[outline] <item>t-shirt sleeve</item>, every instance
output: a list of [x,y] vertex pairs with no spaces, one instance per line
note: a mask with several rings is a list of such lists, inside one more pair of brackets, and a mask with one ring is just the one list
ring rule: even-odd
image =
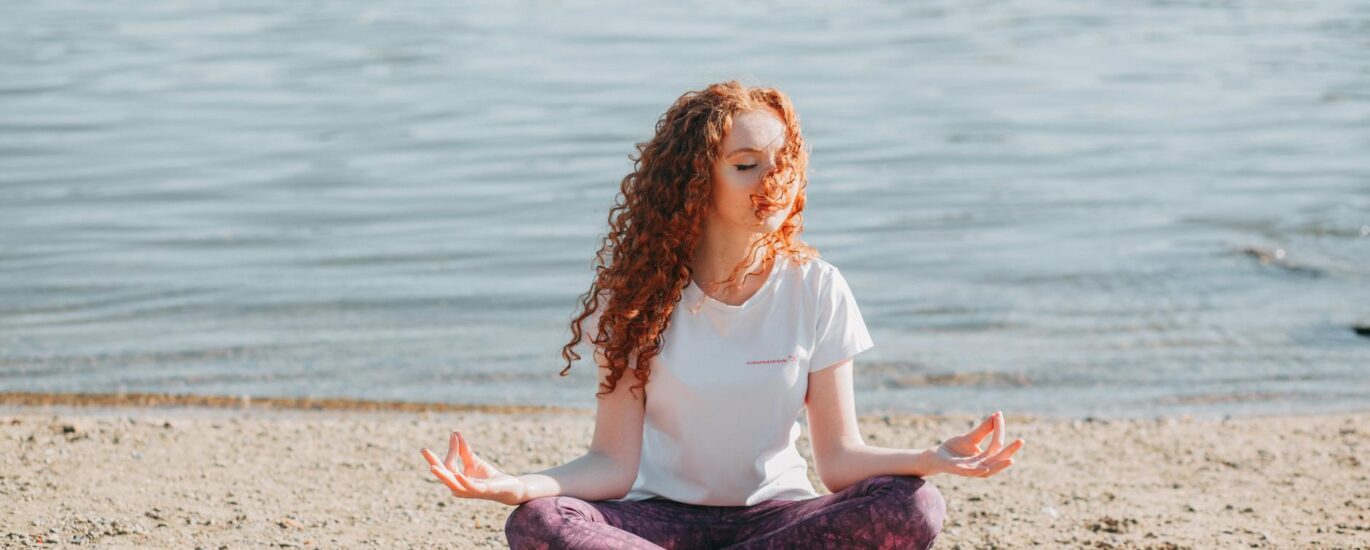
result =
[[815,341],[809,364],[809,373],[822,370],[871,348],[874,344],[849,286],[839,271],[833,268],[827,282],[822,284],[817,309],[817,327]]

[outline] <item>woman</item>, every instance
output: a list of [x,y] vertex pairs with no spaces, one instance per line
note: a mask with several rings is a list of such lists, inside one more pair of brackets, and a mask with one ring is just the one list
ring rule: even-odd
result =
[[[620,200],[610,211],[610,230],[598,255],[597,276],[571,325],[573,339],[561,351],[569,370],[585,332],[590,332],[600,376],[596,422],[589,452],[563,465],[532,474],[509,476],[478,457],[461,433],[453,432],[445,461],[423,448],[431,470],[457,497],[493,500],[515,506],[504,527],[511,548],[783,548],[797,547],[927,548],[941,529],[946,503],[926,478],[937,473],[987,478],[1010,466],[1022,439],[1004,446],[1004,419],[996,412],[970,431],[923,451],[865,446],[855,419],[852,383],[853,357],[873,345],[850,290],[840,272],[799,239],[805,202],[807,152],[791,102],[780,91],[730,81],[683,94],[658,121],[654,138],[637,146],[634,171],[622,181]],[[807,478],[807,465],[796,449],[799,412],[807,410],[817,474],[832,494],[819,496]],[[630,371],[636,384],[621,379]]]

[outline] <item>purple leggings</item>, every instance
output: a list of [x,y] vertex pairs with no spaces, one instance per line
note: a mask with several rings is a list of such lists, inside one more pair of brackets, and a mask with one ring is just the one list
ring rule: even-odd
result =
[[945,513],[945,501],[937,488],[918,477],[883,475],[870,477],[839,492],[805,500],[772,499],[752,506],[705,506],[677,502],[659,497],[638,501],[588,501],[566,496],[536,497],[513,510],[505,524],[505,531],[511,550],[560,548],[581,549],[727,548],[732,549],[809,548],[930,548],[940,531]]

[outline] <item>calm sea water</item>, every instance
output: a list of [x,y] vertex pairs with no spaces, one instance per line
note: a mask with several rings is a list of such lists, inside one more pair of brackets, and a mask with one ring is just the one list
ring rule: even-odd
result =
[[129,2],[53,0],[10,5],[0,23],[0,391],[155,391],[593,406],[594,369],[581,362],[566,379],[556,375],[576,296],[589,286],[593,254],[634,143],[648,138],[658,116],[681,92],[730,78],[779,87],[794,98],[813,149],[806,236],[850,281],[877,345],[857,360],[858,409],[929,412],[1133,415],[1346,410],[1370,407],[1370,342],[1350,327],[1370,323],[1370,4],[1360,1],[1211,2],[955,1],[827,4],[687,2],[655,7],[635,3],[481,2]]

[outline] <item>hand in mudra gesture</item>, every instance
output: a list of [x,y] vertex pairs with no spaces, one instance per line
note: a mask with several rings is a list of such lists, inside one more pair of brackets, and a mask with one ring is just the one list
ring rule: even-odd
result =
[[[471,450],[463,436],[455,430],[450,436],[448,454],[444,461],[439,461],[434,453],[426,448],[421,449],[421,453],[428,462],[430,471],[449,488],[455,497],[491,500],[509,505],[521,504],[526,485],[519,478],[504,473],[479,457]],[[457,468],[456,462],[459,457],[461,461],[461,469]]]
[[[932,465],[936,473],[947,473],[970,477],[989,477],[1011,466],[1013,462],[1012,457],[1024,444],[1024,439],[1016,439],[1007,446],[1003,446],[1004,434],[1004,421],[1002,412],[997,412],[987,418],[979,425],[967,433],[950,438],[944,441],[930,453],[932,457]],[[982,450],[979,445],[991,432],[993,436],[988,446]]]

